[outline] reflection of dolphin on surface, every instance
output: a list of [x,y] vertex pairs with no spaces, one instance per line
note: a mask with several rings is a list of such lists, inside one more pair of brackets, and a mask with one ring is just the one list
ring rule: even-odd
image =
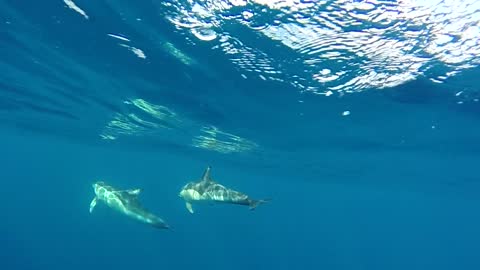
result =
[[211,167],[208,166],[199,182],[190,182],[183,187],[179,194],[186,202],[186,207],[190,213],[194,213],[191,203],[195,201],[208,201],[222,203],[245,205],[249,206],[250,210],[255,209],[259,204],[267,202],[269,200],[256,200],[250,199],[247,195],[231,189],[226,188],[226,187],[215,182],[210,176]]
[[94,191],[96,196],[92,201],[90,205],[90,212],[91,214],[98,201],[102,201],[111,208],[112,208],[134,219],[143,223],[146,223],[154,227],[162,229],[169,229],[169,226],[160,218],[149,212],[142,207],[138,199],[141,189],[117,190],[101,181],[93,184]]

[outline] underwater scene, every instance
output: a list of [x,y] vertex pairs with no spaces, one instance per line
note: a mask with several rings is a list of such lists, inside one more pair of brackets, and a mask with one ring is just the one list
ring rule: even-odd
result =
[[218,270],[272,269],[379,270],[432,269],[480,270],[480,1],[474,0],[115,0],[0,0],[0,202],[2,215],[0,225],[0,269],[10,270],[129,270],[133,269]]

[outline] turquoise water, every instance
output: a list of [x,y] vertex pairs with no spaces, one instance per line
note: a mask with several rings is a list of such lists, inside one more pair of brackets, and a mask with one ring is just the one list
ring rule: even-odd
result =
[[[264,1],[100,1],[0,1],[0,118],[1,210],[2,269],[309,269],[479,269],[480,228],[478,167],[480,126],[479,91],[480,5],[474,1]],[[252,212],[240,205],[195,204],[195,214],[190,214],[178,194],[186,182],[199,180],[209,164],[215,181],[258,198],[273,199]],[[166,221],[174,230],[159,230],[130,219],[100,203],[92,214],[87,210],[95,195],[91,185],[100,179],[120,189],[143,188],[140,198],[143,205]]]

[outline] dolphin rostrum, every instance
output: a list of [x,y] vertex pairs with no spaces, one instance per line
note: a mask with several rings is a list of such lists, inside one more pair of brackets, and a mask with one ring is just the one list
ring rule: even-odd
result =
[[178,195],[185,200],[187,210],[191,213],[194,213],[192,206],[192,202],[207,201],[212,202],[244,205],[249,206],[249,210],[253,210],[260,204],[270,200],[255,200],[250,198],[245,194],[228,188],[216,182],[211,178],[210,173],[211,168],[209,165],[206,169],[200,181],[196,182],[190,182],[185,185]]
[[91,201],[90,208],[90,212],[91,214],[98,201],[102,201],[108,206],[124,214],[129,217],[141,222],[148,224],[156,228],[163,229],[167,229],[171,228],[160,218],[143,208],[138,199],[139,194],[141,193],[141,189],[118,190],[101,181],[92,184],[95,194],[95,198]]

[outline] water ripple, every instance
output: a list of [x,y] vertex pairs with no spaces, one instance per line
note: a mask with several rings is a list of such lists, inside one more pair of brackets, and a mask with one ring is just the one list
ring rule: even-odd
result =
[[259,147],[253,142],[245,139],[235,135],[222,131],[214,126],[204,126],[201,130],[201,135],[196,136],[193,140],[192,145],[195,147],[211,150],[226,154],[228,153],[247,152]]
[[128,107],[124,113],[119,112],[115,114],[112,120],[107,123],[100,137],[105,140],[115,140],[123,136],[139,136],[144,137],[150,135],[160,138],[166,141],[171,140],[189,145],[194,147],[225,154],[247,152],[252,150],[258,148],[258,144],[234,134],[223,131],[217,127],[209,125],[205,126],[201,124],[181,116],[169,108],[165,106],[154,104],[143,99],[131,99],[124,102]]
[[[396,86],[423,76],[436,82],[442,82],[463,70],[477,66],[480,62],[480,2],[473,0],[454,1],[444,0],[421,2],[406,0],[394,2],[390,1],[361,1],[355,2],[344,0],[327,1],[267,0],[225,0],[221,1],[205,0],[178,1],[168,2],[170,21],[180,29],[189,30],[198,28],[216,35],[211,48],[221,49],[238,68],[244,71],[242,76],[246,77],[251,73],[265,80],[276,80],[285,81],[302,90],[322,94],[333,91],[348,92]],[[233,30],[243,26],[296,53],[294,57],[279,55],[274,51],[251,46],[239,31]],[[201,36],[196,35],[193,30],[200,42],[206,41]]]

